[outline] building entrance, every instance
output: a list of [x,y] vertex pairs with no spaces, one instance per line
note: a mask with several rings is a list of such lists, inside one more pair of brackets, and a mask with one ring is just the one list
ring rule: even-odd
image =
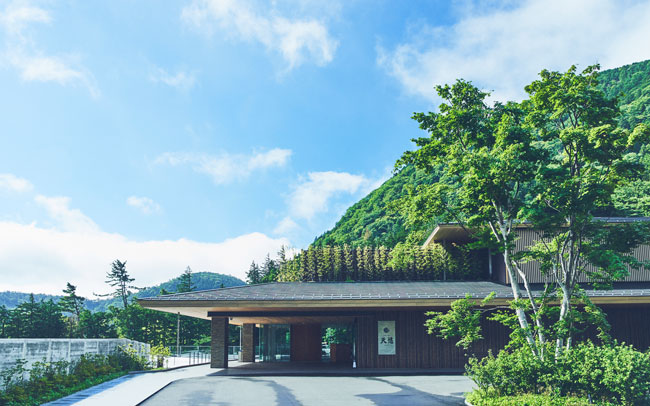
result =
[[291,355],[291,326],[288,324],[262,324],[259,328],[259,337],[260,361],[265,362],[286,362],[290,361]]

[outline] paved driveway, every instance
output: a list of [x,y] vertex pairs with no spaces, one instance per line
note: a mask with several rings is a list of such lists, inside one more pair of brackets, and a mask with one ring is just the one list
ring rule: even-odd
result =
[[461,376],[400,376],[378,377],[299,377],[295,376],[275,377],[261,377],[207,376],[177,380],[170,384],[146,401],[140,404],[144,406],[197,405],[217,405],[221,406],[236,405],[320,405],[406,405],[410,406],[463,405],[463,394],[472,389],[472,383],[468,378]]

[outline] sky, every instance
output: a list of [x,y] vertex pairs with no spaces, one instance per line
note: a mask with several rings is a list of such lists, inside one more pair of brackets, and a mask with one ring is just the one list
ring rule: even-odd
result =
[[542,69],[565,70],[575,63],[581,68],[598,62],[605,69],[650,59],[650,1],[604,0],[457,1],[309,0],[265,1],[243,0],[188,0],[170,1],[0,0],[0,290],[59,294],[69,281],[84,295],[109,292],[104,277],[114,259],[127,260],[127,269],[138,286],[151,286],[179,275],[186,267],[243,277],[251,262],[275,254],[282,245],[300,250],[333,226],[347,208],[389,178],[395,162],[412,144],[409,139],[424,135],[411,118],[412,112],[435,111],[438,102],[433,86],[463,78],[492,93],[491,100],[521,100],[524,88]]

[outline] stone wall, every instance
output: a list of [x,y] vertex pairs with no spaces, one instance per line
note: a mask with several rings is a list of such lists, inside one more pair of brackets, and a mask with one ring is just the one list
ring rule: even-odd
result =
[[82,355],[89,354],[107,355],[116,351],[119,346],[127,347],[129,344],[141,355],[149,357],[150,345],[127,339],[50,339],[43,338],[39,339],[0,339],[0,371],[14,366],[16,361],[20,359],[27,361],[24,368],[30,368],[34,362],[49,362],[64,361],[73,362],[79,360]]

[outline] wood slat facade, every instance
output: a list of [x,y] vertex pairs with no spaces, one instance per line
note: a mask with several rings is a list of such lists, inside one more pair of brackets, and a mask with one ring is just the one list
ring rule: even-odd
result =
[[[476,343],[467,351],[456,346],[454,340],[447,340],[428,334],[424,325],[426,318],[424,311],[380,311],[371,316],[357,318],[356,354],[357,366],[361,368],[427,368],[445,370],[462,370],[467,363],[468,355],[472,354],[480,358],[486,356],[490,350],[495,354],[509,342],[510,330],[499,323],[483,319],[482,334],[484,338]],[[612,337],[621,342],[633,345],[638,349],[644,351],[650,348],[650,305],[609,305],[601,307],[607,313],[611,328]],[[396,355],[378,355],[377,325],[379,320],[394,320],[396,324]],[[585,335],[595,340],[595,331]],[[442,312],[448,309],[434,309]]]

